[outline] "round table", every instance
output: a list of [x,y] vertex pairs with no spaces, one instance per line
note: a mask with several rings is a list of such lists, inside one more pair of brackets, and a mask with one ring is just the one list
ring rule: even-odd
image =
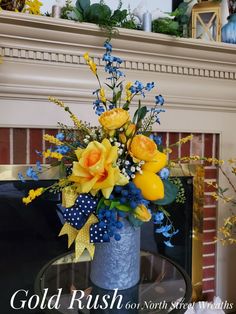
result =
[[42,268],[35,281],[35,292],[39,296],[41,307],[45,313],[57,314],[100,313],[118,314],[135,313],[184,313],[188,304],[191,300],[191,293],[192,291],[190,278],[182,268],[167,258],[147,252],[141,251],[140,256],[141,260],[140,281],[136,286],[126,290],[113,291],[100,289],[92,284],[89,279],[90,267],[89,257],[85,252],[78,262],[74,261],[74,253],[71,252],[55,258]]

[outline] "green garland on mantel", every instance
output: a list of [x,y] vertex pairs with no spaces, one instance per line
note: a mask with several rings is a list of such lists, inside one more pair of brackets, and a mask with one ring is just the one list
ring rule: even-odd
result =
[[122,9],[122,1],[120,0],[117,8],[113,13],[109,6],[107,6],[103,0],[98,3],[91,4],[89,0],[77,0],[75,7],[72,4],[72,0],[66,0],[66,4],[62,9],[61,18],[66,19],[72,20],[80,22],[85,22],[94,23],[100,26],[104,30],[108,33],[108,37],[112,37],[116,32],[117,27],[133,29],[138,29],[135,23],[134,18],[130,10]]
[[[61,18],[66,19],[72,20],[80,22],[86,22],[93,23],[97,24],[100,28],[106,31],[108,38],[113,37],[117,32],[117,27],[131,29],[141,30],[141,25],[136,25],[134,16],[130,10],[122,9],[122,1],[120,0],[117,8],[113,13],[110,7],[105,4],[104,0],[102,0],[98,3],[91,4],[89,0],[77,0],[75,7],[72,3],[72,0],[66,0],[65,6],[62,9]],[[176,16],[174,20],[166,18],[153,21],[153,32],[167,34],[182,37],[184,34],[184,26],[189,24],[189,18],[186,14],[189,4],[193,1],[191,0],[188,2],[182,2],[179,6],[175,11],[171,13],[172,16]]]

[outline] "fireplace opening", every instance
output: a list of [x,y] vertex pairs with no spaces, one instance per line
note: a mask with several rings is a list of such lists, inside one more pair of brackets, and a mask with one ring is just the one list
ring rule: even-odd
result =
[[[13,180],[11,181],[0,181],[0,235],[1,267],[2,271],[0,285],[1,293],[1,312],[7,314],[15,313],[16,310],[10,308],[10,299],[14,292],[20,289],[29,290],[29,296],[34,294],[34,284],[35,278],[40,269],[51,259],[67,251],[67,241],[66,237],[57,237],[61,228],[61,223],[56,211],[58,200],[58,195],[47,194],[26,206],[22,202],[22,198],[30,188],[34,189],[40,186],[46,187],[54,182],[50,180],[28,181],[25,183]],[[28,314],[26,313],[36,314],[39,310],[29,310],[25,309],[17,311],[20,313]],[[14,303],[20,305],[19,300]]]

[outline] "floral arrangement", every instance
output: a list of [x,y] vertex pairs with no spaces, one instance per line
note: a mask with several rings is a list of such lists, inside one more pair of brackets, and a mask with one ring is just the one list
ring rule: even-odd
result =
[[[226,179],[230,187],[224,188],[220,187],[217,183],[213,182],[207,183],[216,190],[211,194],[217,201],[220,200],[230,205],[230,209],[231,215],[224,220],[224,225],[219,228],[219,232],[220,236],[218,238],[223,245],[228,244],[236,244],[235,230],[236,226],[236,215],[234,209],[236,205],[236,186],[234,180],[235,175],[236,177],[236,158],[231,158],[228,162],[228,166],[229,172],[223,168],[224,160],[219,160],[216,164],[222,174]],[[230,189],[232,194],[234,195],[230,194]]]
[[27,13],[35,15],[41,15],[40,9],[43,4],[43,3],[38,0],[18,0],[14,1],[4,0],[0,0],[0,10],[2,9],[11,11]]
[[[167,154],[162,145],[161,137],[151,134],[152,126],[156,123],[160,123],[159,116],[163,111],[164,99],[161,95],[155,96],[155,104],[149,108],[141,105],[141,99],[148,92],[154,89],[154,81],[144,84],[139,81],[133,83],[124,81],[125,74],[119,69],[123,61],[118,57],[112,55],[112,46],[110,42],[105,42],[104,46],[106,50],[103,56],[105,71],[108,75],[107,81],[102,85],[98,73],[97,66],[89,55],[85,52],[84,59],[97,80],[99,88],[93,92],[95,99],[93,107],[98,119],[100,126],[92,126],[78,119],[64,103],[54,98],[49,99],[68,113],[74,124],[73,129],[59,123],[61,130],[55,137],[47,134],[43,137],[52,146],[39,154],[51,160],[51,166],[59,166],[61,171],[61,177],[56,183],[49,187],[30,190],[28,196],[23,198],[23,203],[28,204],[44,192],[62,193],[62,206],[65,223],[59,235],[67,234],[69,238],[69,247],[75,240],[76,254],[77,259],[87,247],[92,258],[94,253],[94,243],[109,242],[112,237],[118,242],[121,237],[119,231],[123,226],[124,219],[128,220],[131,225],[138,228],[143,223],[152,219],[156,225],[156,233],[163,233],[165,245],[172,247],[171,239],[179,231],[174,229],[168,213],[163,206],[172,203],[178,194],[178,187],[169,176]],[[40,172],[44,171],[43,166],[38,162],[35,168],[29,167],[25,175],[36,181]],[[138,108],[131,119],[130,108],[133,98],[138,98]],[[26,178],[19,172],[19,177],[23,182]],[[181,143],[186,141],[182,138]]]

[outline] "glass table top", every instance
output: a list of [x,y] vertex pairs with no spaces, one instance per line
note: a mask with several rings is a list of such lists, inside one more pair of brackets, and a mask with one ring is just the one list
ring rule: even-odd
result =
[[[188,275],[177,265],[168,259],[159,255],[141,251],[140,258],[141,258],[140,281],[138,285],[129,289],[116,291],[100,289],[92,284],[89,278],[90,270],[90,264],[89,257],[86,253],[80,258],[79,262],[75,262],[74,257],[74,253],[68,253],[55,259],[50,262],[40,271],[35,282],[35,290],[42,300],[44,297],[47,301],[54,295],[44,311],[46,313],[68,314],[89,313],[105,313],[114,314],[118,313],[122,314],[131,313],[184,313],[186,309],[183,307],[191,300],[191,284]],[[49,305],[56,308],[48,310]],[[58,293],[58,302],[56,303]]]

